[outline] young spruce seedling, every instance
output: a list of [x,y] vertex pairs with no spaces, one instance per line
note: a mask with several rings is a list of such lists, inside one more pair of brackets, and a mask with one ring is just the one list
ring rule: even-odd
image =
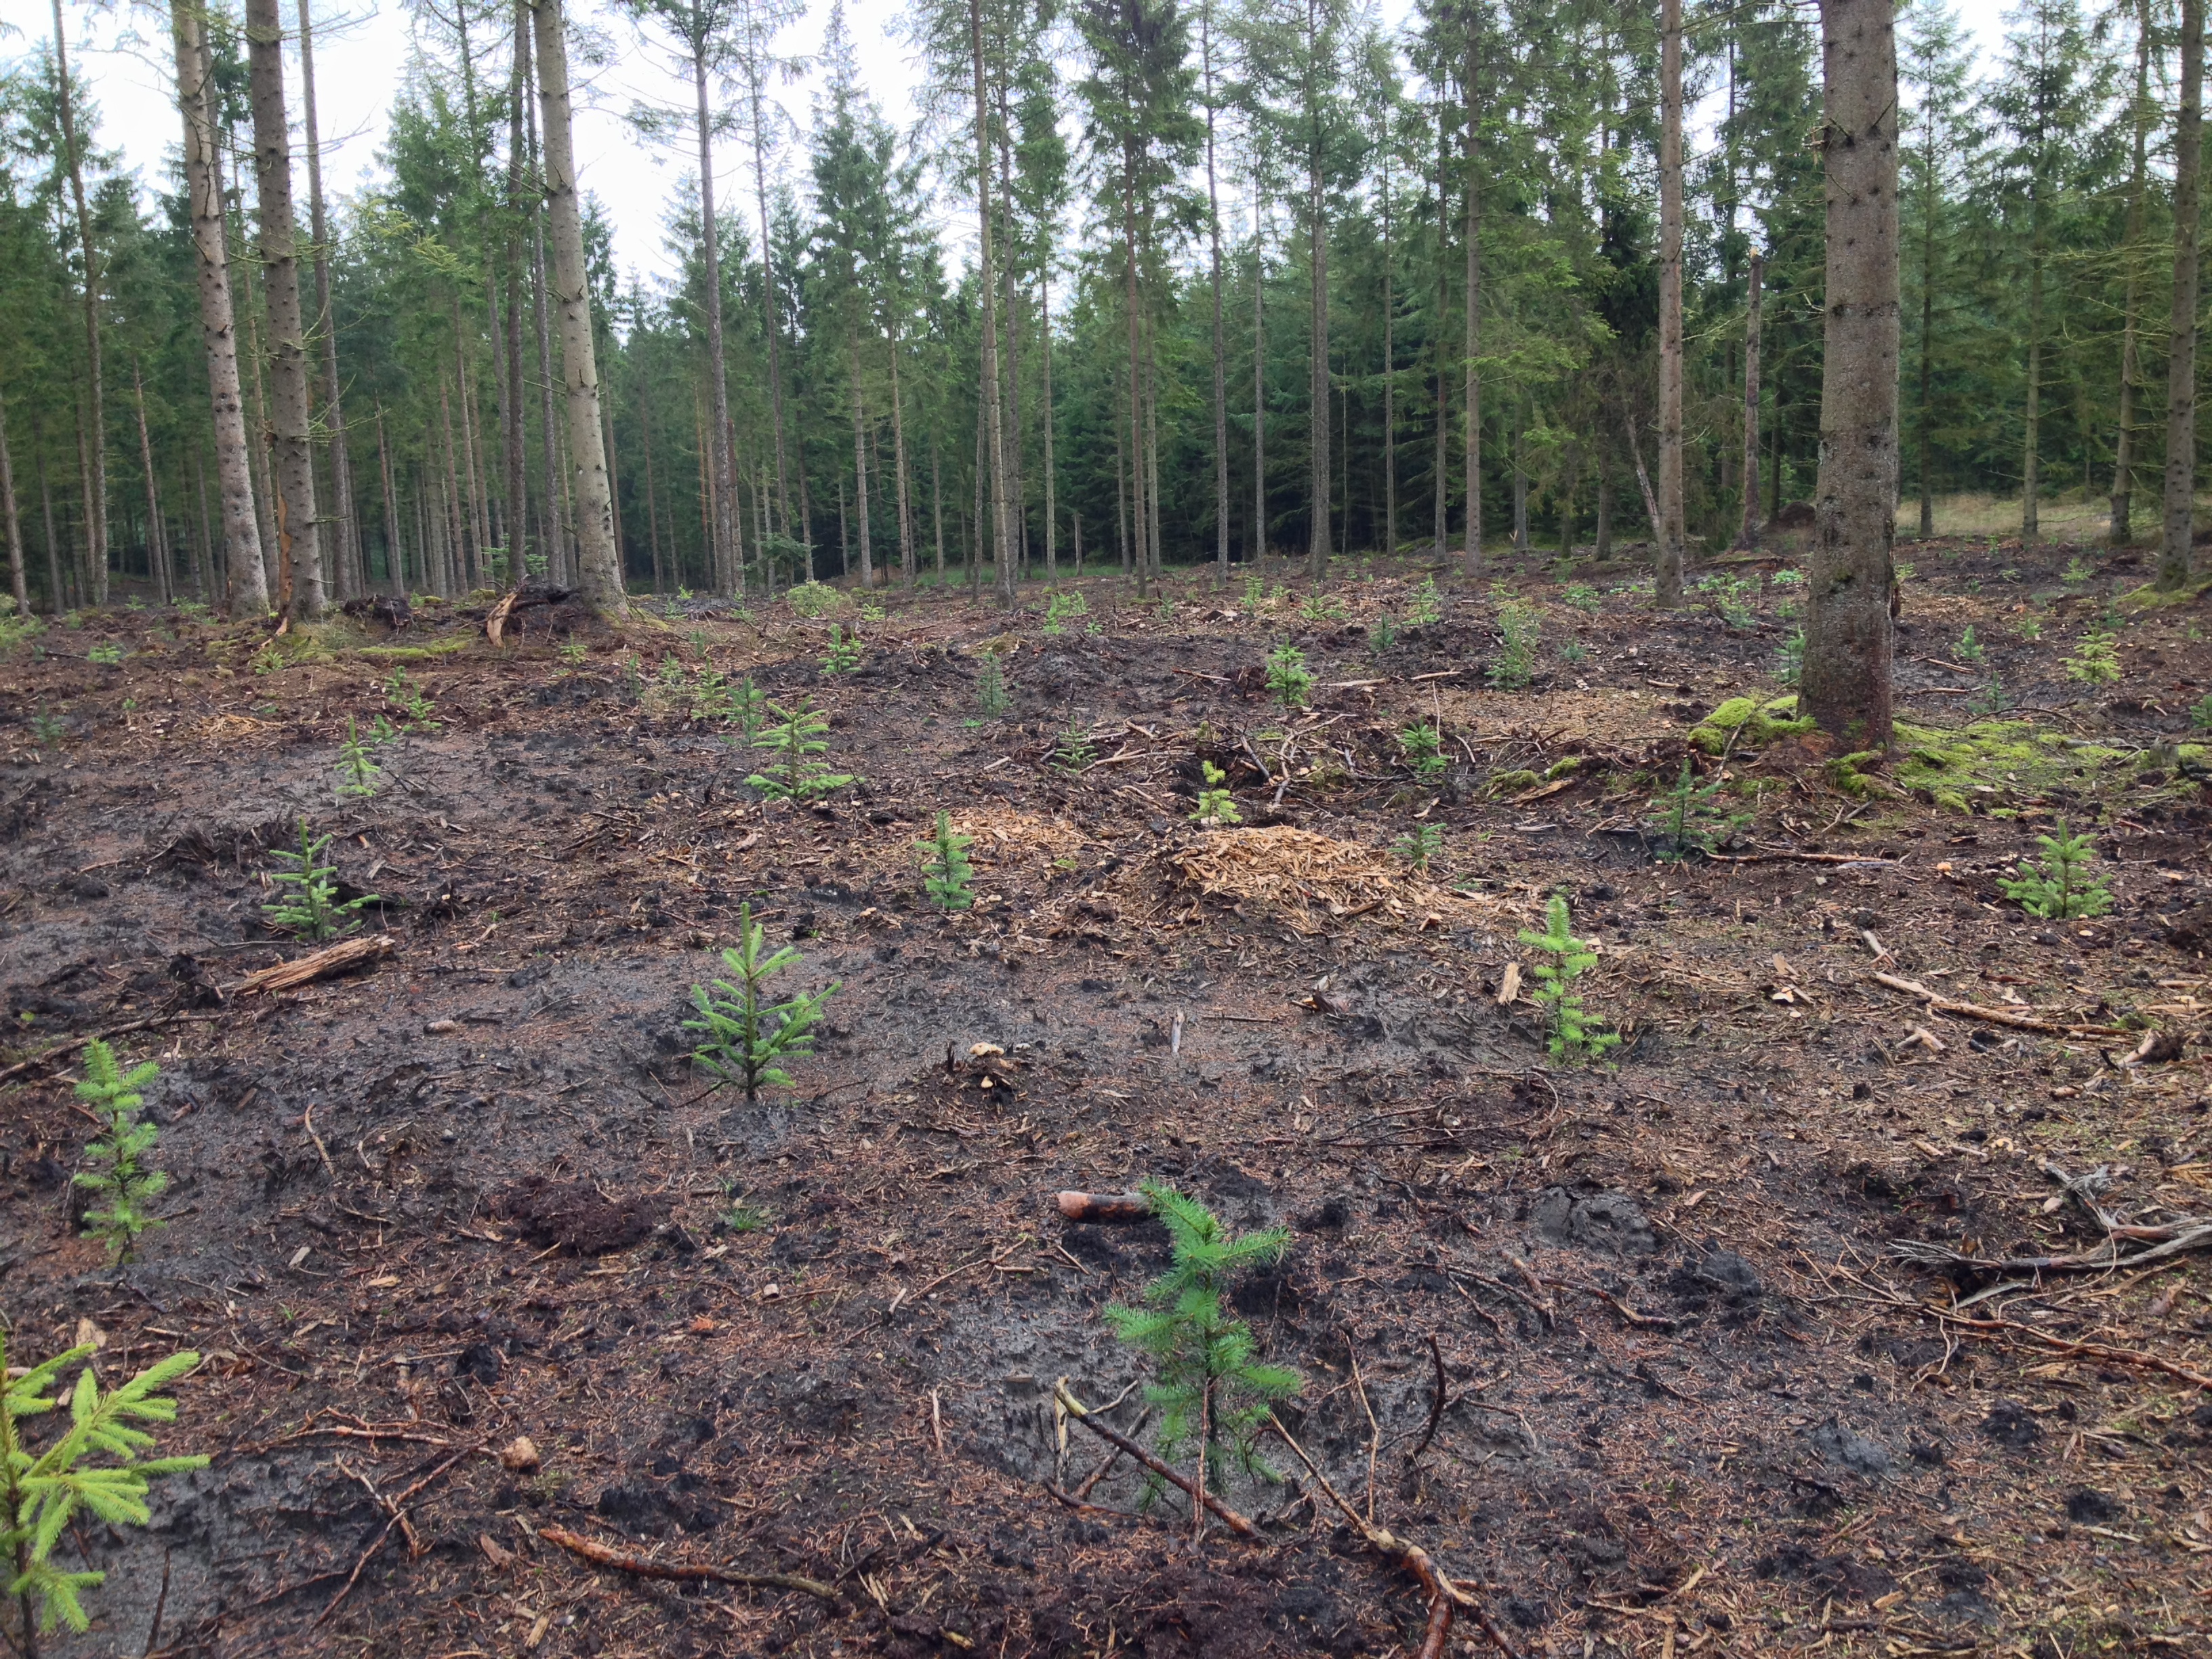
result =
[[362,895],[343,902],[337,898],[335,867],[319,862],[333,836],[312,836],[305,817],[300,818],[298,849],[272,848],[271,855],[289,867],[271,872],[271,878],[283,890],[277,902],[262,906],[271,924],[311,942],[319,942],[358,930],[363,924],[357,913],[368,903],[380,902],[377,895]]
[[693,1060],[724,1084],[742,1085],[748,1103],[757,1100],[761,1087],[791,1087],[794,1080],[778,1064],[784,1058],[809,1054],[823,1006],[842,987],[835,981],[817,993],[800,993],[781,1003],[763,1004],[761,989],[769,977],[803,961],[800,953],[786,945],[765,955],[764,930],[752,919],[749,902],[741,904],[738,946],[723,951],[720,959],[730,977],[692,987],[692,999],[701,1018],[684,1022],[684,1028],[705,1034]]
[[859,781],[855,775],[832,772],[814,758],[827,750],[828,717],[802,694],[789,708],[771,702],[767,708],[776,719],[754,740],[753,747],[769,750],[773,757],[762,772],[747,777],[746,783],[772,799],[803,800]]
[[337,767],[339,780],[336,793],[339,799],[372,799],[378,793],[377,780],[382,770],[371,758],[371,744],[359,734],[354,716],[348,716],[346,740],[341,745]]
[[2045,855],[2042,860],[2022,860],[2017,878],[1999,878],[1997,886],[2031,915],[2049,921],[2085,918],[2103,915],[2112,908],[2112,894],[2088,872],[2096,857],[2091,837],[2071,833],[2067,820],[2060,818],[2053,833],[2037,836]]
[[[1206,1206],[1160,1183],[1146,1180],[1139,1188],[1170,1236],[1170,1270],[1146,1287],[1142,1308],[1109,1307],[1105,1315],[1115,1334],[1152,1360],[1157,1380],[1146,1389],[1147,1400],[1161,1412],[1160,1449],[1170,1459],[1194,1448],[1206,1472],[1218,1474],[1230,1456],[1248,1471],[1255,1466],[1255,1436],[1273,1403],[1293,1397],[1304,1384],[1298,1372],[1259,1362],[1250,1327],[1231,1315],[1224,1298],[1234,1274],[1279,1262],[1289,1247],[1289,1233],[1278,1229],[1233,1237]],[[1201,1479],[1202,1490],[1217,1483]]]
[[1571,1060],[1598,1060],[1621,1042],[1619,1033],[1603,1031],[1590,1019],[1572,988],[1574,981],[1595,965],[1598,956],[1571,932],[1570,908],[1564,896],[1553,894],[1548,902],[1544,931],[1522,929],[1519,940],[1551,958],[1534,965],[1531,971],[1538,984],[1530,995],[1547,1014],[1547,1050],[1553,1059]]
[[1204,784],[1198,793],[1196,809],[1191,815],[1192,821],[1201,823],[1233,824],[1242,822],[1241,815],[1226,785],[1227,773],[1212,762],[1201,759],[1201,769]]
[[1270,653],[1266,660],[1266,684],[1270,694],[1289,708],[1304,707],[1315,683],[1315,676],[1306,665],[1304,653],[1287,641]]
[[87,1046],[84,1078],[75,1087],[76,1097],[105,1121],[101,1132],[88,1145],[86,1157],[92,1167],[76,1175],[75,1183],[87,1190],[99,1207],[86,1210],[84,1237],[103,1239],[118,1263],[130,1261],[140,1234],[161,1224],[147,1209],[169,1186],[167,1176],[142,1162],[159,1138],[157,1127],[137,1118],[144,1088],[159,1075],[159,1066],[149,1060],[123,1073],[108,1043],[97,1038]]
[[975,902],[972,889],[975,870],[967,853],[975,838],[952,830],[946,811],[937,811],[933,837],[914,843],[921,854],[925,889],[930,902],[947,913],[971,908]]
[[1721,812],[1711,804],[1722,787],[1721,778],[1700,785],[1686,756],[1676,785],[1653,801],[1659,813],[1652,821],[1656,832],[1653,855],[1662,861],[1681,861],[1694,854],[1708,854],[1747,820],[1744,816]]

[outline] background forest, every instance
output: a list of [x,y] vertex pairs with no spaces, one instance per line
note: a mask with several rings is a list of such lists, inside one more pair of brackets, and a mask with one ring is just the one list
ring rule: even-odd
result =
[[[639,140],[693,157],[664,220],[680,281],[622,276],[585,174],[584,246],[619,550],[630,587],[735,593],[848,574],[878,581],[977,574],[988,557],[995,441],[1014,556],[1030,574],[1307,550],[1454,548],[1468,534],[1525,549],[1617,544],[1650,534],[1658,337],[1659,11],[1582,0],[1425,0],[1397,30],[1342,0],[916,0],[902,23],[924,91],[914,130],[894,130],[864,83],[842,10],[830,16],[811,108],[793,110],[787,36],[804,0],[621,0],[568,19],[578,63],[650,54],[693,88],[690,103],[630,111]],[[1935,499],[1962,491],[2050,504],[2111,501],[2118,538],[2148,522],[2160,459],[2177,33],[2167,0],[2025,0],[1995,61],[1977,62],[1954,14],[1923,3],[1904,15],[1902,532],[1931,528]],[[370,188],[339,196],[319,171],[309,7],[279,13],[290,121],[322,560],[331,594],[465,592],[526,567],[573,580],[576,544],[528,9],[416,4],[417,52]],[[104,599],[113,578],[158,597],[219,599],[226,538],[182,145],[162,177],[137,181],[101,143],[100,88],[70,64],[58,7],[43,39],[20,33],[0,89],[0,404],[21,518],[22,603],[51,611]],[[1683,75],[1696,125],[1685,172],[1683,510],[1688,532],[1717,551],[1744,521],[1744,352],[1753,257],[1762,257],[1759,516],[1812,494],[1821,368],[1822,214],[1816,24],[1805,8],[1747,0],[1688,9]],[[243,18],[221,6],[173,17],[199,41],[263,558],[271,560],[272,357]]]

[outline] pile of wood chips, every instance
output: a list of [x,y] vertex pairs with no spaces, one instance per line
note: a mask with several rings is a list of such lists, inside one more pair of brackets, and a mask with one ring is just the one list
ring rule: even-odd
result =
[[[1169,862],[1204,896],[1238,902],[1257,902],[1283,913],[1322,909],[1333,919],[1377,913],[1377,919],[1420,927],[1496,927],[1510,919],[1498,902],[1459,895],[1394,865],[1383,851],[1287,826],[1218,830],[1203,834],[1194,844],[1168,854]],[[1315,931],[1286,914],[1290,926]]]

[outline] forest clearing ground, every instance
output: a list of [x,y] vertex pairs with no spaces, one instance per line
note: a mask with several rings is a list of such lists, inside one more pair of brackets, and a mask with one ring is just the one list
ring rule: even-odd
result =
[[[2212,690],[2203,603],[2130,612],[2134,556],[1982,539],[1900,544],[1899,755],[1875,767],[1785,729],[1761,746],[1709,719],[1734,699],[1771,704],[1801,585],[1790,557],[1712,561],[1690,609],[1656,616],[1634,569],[1344,561],[1326,603],[1271,565],[1257,599],[1178,571],[1157,605],[1091,577],[1085,612],[1048,624],[1040,583],[1015,618],[959,591],[878,595],[852,672],[821,668],[833,615],[657,603],[616,632],[539,607],[501,648],[476,639],[485,606],[428,607],[377,656],[368,623],[288,641],[170,611],[109,610],[18,643],[0,669],[0,970],[11,1032],[0,1079],[0,1300],[22,1357],[100,1332],[106,1370],[198,1347],[172,1445],[216,1454],[212,1469],[171,1482],[143,1535],[81,1528],[76,1548],[110,1571],[87,1653],[1410,1653],[1425,1614],[1418,1591],[1282,1486],[1231,1482],[1262,1543],[1061,1508],[1098,1451],[1054,1414],[1054,1381],[1101,1407],[1140,1376],[1097,1315],[1161,1270],[1164,1234],[1062,1224],[1052,1194],[1169,1180],[1242,1227],[1291,1226],[1289,1258],[1237,1294],[1267,1356],[1308,1377],[1291,1421],[1336,1486],[1482,1595],[1516,1646],[1540,1654],[2206,1652],[2212,1399],[2175,1372],[2212,1372],[2212,1274],[2188,1253],[2133,1273],[1942,1275],[1898,1258],[1900,1240],[1990,1259],[2094,1249],[2053,1176],[2108,1167],[2107,1204],[2136,1224],[2212,1212],[2204,1061],[2207,764],[2189,711]],[[167,1224],[121,1270],[72,1226],[70,1181],[88,1131],[52,1042],[152,1020],[118,1047],[155,1059]],[[715,974],[744,902],[805,956],[787,988],[844,982],[796,1088],[747,1108],[689,1065],[689,987]],[[304,816],[337,836],[338,873],[395,947],[365,972],[270,995],[222,990],[302,949],[261,928],[265,854]],[[829,712],[827,765],[863,779],[809,805],[763,804],[704,669]],[[1605,1066],[1547,1059],[1517,937],[1558,890],[1600,953],[1585,1000],[1625,1040]],[[2094,832],[2112,913],[2061,925],[2028,920],[1996,886],[2060,816]],[[556,1526],[640,1554],[823,1580],[836,1595],[661,1583],[592,1567],[538,1535]],[[1655,860],[1652,802],[1690,757],[1741,823],[1713,859]],[[979,905],[948,920],[923,903],[914,846],[941,808],[974,842]],[[334,796],[347,720],[398,723],[373,799]],[[1501,603],[1542,609],[1530,685],[1492,690]],[[1933,1012],[1873,974],[2089,1036],[2058,1036]],[[1305,710],[1267,699],[1263,659],[1287,640],[1319,682]],[[1243,830],[1189,822],[1206,763],[1225,774]],[[1440,720],[1449,767],[1418,776],[1395,734]],[[2119,678],[2069,678],[2084,636],[2111,626]],[[2179,1060],[2120,1065],[2148,1028],[2185,1038]],[[1443,830],[1425,873],[1392,851],[1419,823]],[[976,707],[984,655],[999,658],[1012,708]],[[1431,1336],[1447,1375],[1440,1427],[1413,1460],[1432,1406]],[[1126,1510],[1145,1492],[1118,1470],[1091,1501]],[[1432,574],[1441,618],[1407,619]]]

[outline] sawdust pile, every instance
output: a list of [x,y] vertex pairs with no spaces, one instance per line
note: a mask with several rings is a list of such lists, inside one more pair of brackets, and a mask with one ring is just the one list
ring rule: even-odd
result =
[[1395,866],[1382,851],[1287,826],[1216,830],[1166,856],[1182,878],[1206,896],[1271,906],[1297,927],[1302,923],[1289,912],[1322,910],[1334,919],[1376,913],[1379,918],[1419,927],[1496,927],[1512,920],[1499,902],[1457,894]]

